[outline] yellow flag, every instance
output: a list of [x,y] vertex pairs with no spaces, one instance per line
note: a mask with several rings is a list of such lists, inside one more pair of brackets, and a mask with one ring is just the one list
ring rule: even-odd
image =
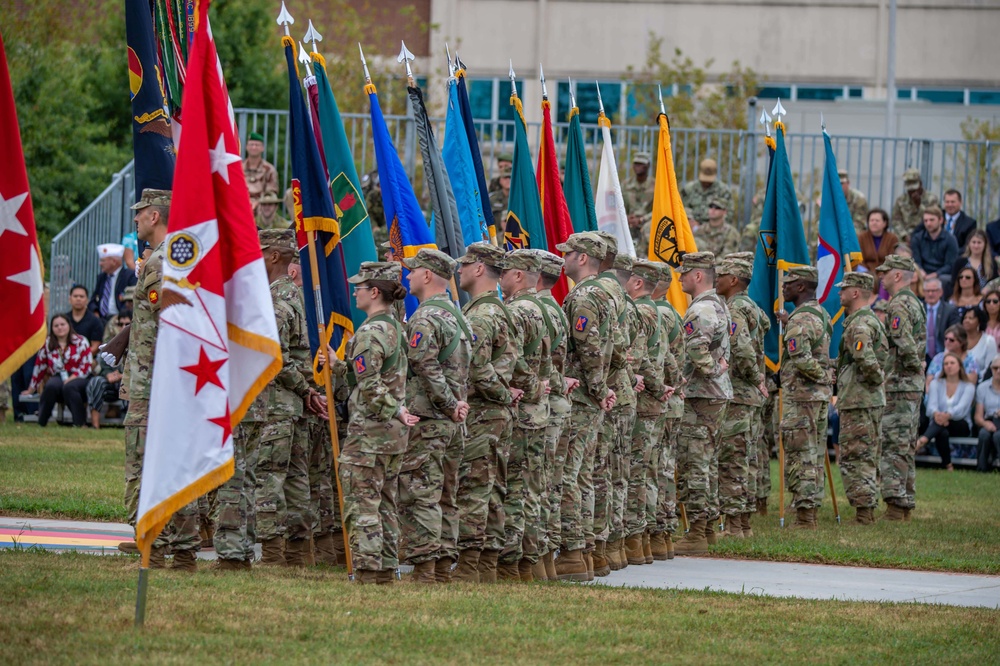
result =
[[[684,254],[697,251],[696,245],[680,195],[674,167],[667,116],[661,113],[658,118],[659,136],[657,153],[654,197],[652,207],[652,219],[648,258],[652,261],[666,262],[673,268],[678,267]],[[666,297],[682,316],[686,311],[689,300],[680,285],[679,276],[676,272]]]

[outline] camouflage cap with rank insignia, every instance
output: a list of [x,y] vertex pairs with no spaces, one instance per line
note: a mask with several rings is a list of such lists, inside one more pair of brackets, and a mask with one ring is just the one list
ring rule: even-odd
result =
[[818,283],[818,272],[816,268],[811,266],[793,266],[784,274],[783,283],[789,283],[801,280],[813,283]]
[[662,280],[662,275],[661,270],[658,264],[647,260],[636,259],[632,264],[631,271],[634,276],[643,280],[651,286]]
[[541,270],[541,258],[530,249],[518,249],[506,254],[504,261],[504,269],[509,270],[519,270],[531,273],[539,273]]
[[402,277],[402,267],[396,262],[375,262],[367,261],[361,263],[358,274],[348,278],[348,282],[352,284],[360,284],[372,280],[385,280],[395,282],[400,282]]
[[172,191],[146,188],[142,192],[140,200],[130,207],[133,210],[139,210],[151,206],[159,206],[168,207],[171,205]]
[[680,266],[675,269],[678,273],[685,273],[695,269],[715,269],[715,255],[711,252],[705,251],[703,252],[694,252],[685,254],[683,258]]
[[569,252],[578,252],[597,259],[603,259],[607,253],[607,245],[602,238],[594,232],[579,232],[570,235],[565,242],[557,245],[556,249],[565,254]]
[[606,253],[613,253],[617,254],[618,250],[618,242],[616,237],[611,233],[604,231],[593,232],[603,240],[608,249]]
[[632,271],[634,260],[632,256],[625,254],[617,254],[611,267],[616,270]]
[[748,263],[752,265],[755,259],[755,253],[746,251],[744,252],[735,252],[725,255],[724,259],[731,259],[741,261]]
[[457,262],[451,257],[440,250],[427,248],[421,248],[415,256],[403,260],[403,265],[407,268],[411,270],[418,268],[426,268],[436,275],[444,279],[451,279],[457,266]]
[[259,244],[262,251],[268,249],[283,249],[290,250],[294,252],[298,252],[295,233],[292,229],[266,229],[258,231]]
[[874,278],[870,273],[853,271],[845,274],[841,282],[835,284],[835,287],[841,288],[850,287],[856,287],[872,291],[874,287]]
[[883,263],[875,269],[879,272],[887,272],[896,269],[911,272],[916,272],[916,266],[912,258],[896,254],[892,254],[887,256]]
[[502,269],[505,265],[505,252],[495,245],[488,242],[477,242],[467,246],[465,255],[457,259],[457,262],[461,264],[470,264],[481,262],[486,265],[498,269]]
[[529,250],[535,253],[539,256],[541,263],[541,272],[546,275],[558,277],[562,274],[562,269],[564,265],[564,258],[544,250],[536,249]]
[[717,274],[722,275],[731,275],[749,281],[752,277],[752,265],[745,261],[726,256],[717,264],[716,269]]

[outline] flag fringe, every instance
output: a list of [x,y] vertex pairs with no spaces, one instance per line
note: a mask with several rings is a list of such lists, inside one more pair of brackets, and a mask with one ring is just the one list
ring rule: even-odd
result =
[[377,94],[377,89],[373,83],[367,83],[364,88],[364,92],[369,95],[373,94]]
[[326,62],[324,57],[320,53],[316,52],[311,52],[309,55],[314,62],[326,68]]
[[765,142],[766,146],[772,150],[776,150],[776,142],[774,138],[770,136],[765,136]]
[[803,266],[808,264],[794,263],[779,259],[777,262],[777,269],[783,271],[787,271],[794,267]]
[[466,73],[465,72],[464,68],[460,68],[456,70],[454,75],[456,79],[460,78],[464,78]]
[[429,243],[431,244],[415,245],[407,245],[403,247],[403,258],[409,258],[414,257],[418,253],[420,249],[438,249],[435,243]]
[[523,106],[521,101],[516,94],[512,94],[510,98],[510,104],[515,107],[519,117],[521,118],[522,123],[526,124],[523,112]]
[[30,358],[36,355],[39,349],[44,345],[47,334],[47,325],[43,322],[42,327],[32,335],[0,364],[0,382],[5,381],[22,365]]
[[567,122],[568,122],[575,116],[579,115],[579,109],[578,107],[574,107],[572,108],[571,108],[567,116]]
[[299,73],[298,69],[296,49],[294,40],[288,36],[282,36],[281,40],[283,48],[286,47],[291,47],[292,51],[292,61],[295,66],[296,77],[298,77]]
[[336,237],[338,243],[340,239],[340,226],[337,220],[331,218],[318,216],[307,217],[302,219],[302,229],[307,232],[324,232],[332,234]]
[[256,397],[280,371],[282,366],[282,357],[280,345],[274,340],[238,327],[230,323],[227,327],[227,334],[230,341],[236,343],[245,348],[272,356],[273,360],[248,389],[241,403],[235,409],[231,409],[231,421],[233,429],[238,425]]
[[599,114],[598,122],[599,126],[604,127],[611,128],[611,123],[607,116],[603,112]]

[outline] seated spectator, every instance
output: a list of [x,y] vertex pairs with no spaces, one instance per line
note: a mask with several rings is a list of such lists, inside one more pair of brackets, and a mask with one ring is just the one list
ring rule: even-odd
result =
[[[91,424],[95,430],[100,428],[101,411],[105,403],[118,400],[122,374],[118,368],[108,365],[104,359],[98,356],[94,368],[95,374],[89,378],[86,391],[88,403],[90,407]],[[131,312],[127,310],[119,313],[116,319],[119,330],[130,323],[132,317]]]
[[995,459],[1000,451],[1000,358],[993,360],[990,368],[992,373],[991,381],[985,381],[978,386],[976,391],[975,424],[980,428],[978,442],[977,471],[988,472],[993,469]]
[[962,209],[962,195],[957,189],[949,189],[944,192],[942,206],[944,213],[944,228],[955,237],[960,249],[965,249],[977,224],[976,219],[969,217]]
[[934,277],[939,278],[946,293],[950,291],[952,279],[951,271],[958,256],[958,245],[954,237],[944,229],[941,209],[935,206],[925,209],[923,216],[923,227],[915,230],[910,242],[914,260],[918,267],[918,271],[925,280]]
[[970,267],[974,270],[978,278],[980,288],[984,287],[992,280],[998,276],[997,266],[992,254],[987,247],[987,239],[984,231],[978,229],[971,232],[967,245],[962,255],[956,260],[951,275],[956,276],[962,268]]
[[70,408],[75,428],[85,426],[86,414],[85,410],[87,381],[92,369],[92,355],[88,341],[84,337],[73,332],[69,317],[61,313],[52,317],[46,343],[37,355],[30,385],[21,395],[30,395],[41,391],[38,422],[41,427],[46,427],[56,402],[60,402]]
[[[867,212],[867,229],[857,236],[863,257],[862,265],[871,273],[875,274],[877,267],[882,264],[887,256],[894,253],[899,242],[897,236],[887,230],[889,218],[887,211],[875,208]],[[876,291],[878,288],[878,281],[876,281]]]
[[957,356],[962,363],[963,368],[975,384],[978,378],[978,369],[974,359],[968,352],[968,337],[962,325],[954,325],[947,328],[944,335],[944,344],[945,350],[935,355],[928,366],[925,391],[929,390],[932,381],[941,373],[944,356],[948,353]]
[[951,294],[950,303],[957,308],[960,318],[968,308],[981,306],[982,294],[977,277],[974,270],[970,266],[960,270],[956,277],[955,285]]
[[98,246],[100,271],[90,303],[90,309],[102,318],[102,325],[123,307],[123,294],[126,287],[137,284],[135,271],[123,270],[122,260],[124,253],[124,247],[118,244],[111,243]]
[[123,256],[123,261],[127,269],[135,272],[136,264],[136,260],[139,254],[138,249],[137,231],[133,231],[123,236],[121,243],[124,249]]
[[100,318],[88,309],[89,293],[84,285],[75,285],[71,288],[69,301],[71,309],[68,315],[75,332],[87,339],[90,344],[92,353],[96,352],[97,348],[103,341],[104,326]]
[[930,424],[924,434],[917,440],[917,450],[921,449],[933,439],[942,461],[942,467],[948,470],[954,470],[951,462],[950,437],[969,437],[971,430],[971,409],[975,391],[975,385],[964,370],[961,359],[951,352],[945,354],[940,374],[932,380],[927,394],[926,415],[930,420]]
[[[112,317],[104,327],[102,342],[107,343],[116,336],[120,331],[119,321],[120,317]],[[119,314],[127,313],[128,320],[131,321],[135,287],[131,286],[127,287],[123,295],[123,308]]]
[[987,316],[984,310],[978,307],[974,307],[965,311],[962,320],[962,325],[967,335],[969,354],[975,361],[979,378],[984,376],[997,353],[997,342],[992,336],[985,334],[985,330],[987,322]]
[[1000,346],[1000,292],[996,291],[990,291],[985,293],[983,301],[983,307],[987,315],[987,320],[986,333],[994,338]]
[[954,305],[942,300],[943,291],[940,280],[935,278],[926,281],[923,288],[927,319],[926,325],[927,343],[927,358],[932,358],[944,349],[944,333],[947,328],[960,322],[957,309]]

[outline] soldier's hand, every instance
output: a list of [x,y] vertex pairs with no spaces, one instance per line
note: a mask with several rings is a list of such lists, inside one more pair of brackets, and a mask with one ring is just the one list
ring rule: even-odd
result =
[[510,389],[513,399],[513,404],[517,404],[521,398],[524,394],[524,390],[512,387]]
[[609,388],[605,397],[600,404],[602,411],[608,412],[612,409],[616,402],[617,397],[614,391]]
[[543,387],[543,391],[545,395],[546,395],[550,394],[551,390],[550,384],[549,380],[545,380],[541,382],[541,383]]
[[676,391],[674,387],[670,386],[666,386],[660,398],[660,402],[665,402],[669,400],[669,398],[673,396]]
[[405,406],[400,405],[396,418],[406,426],[411,427],[417,424],[420,420],[419,416],[409,413]]
[[764,381],[760,381],[762,382],[758,385],[758,388],[762,394],[764,398],[768,398],[769,396],[769,392]]
[[113,339],[97,347],[102,359],[111,366],[117,366],[120,361],[124,356],[128,346],[129,338],[130,324],[127,324]]
[[644,377],[641,375],[635,375],[636,382],[635,383],[634,388],[637,392],[641,392],[645,390]]
[[633,215],[629,214],[628,217],[628,223],[631,228],[636,229],[642,227],[642,216],[638,215]]
[[464,421],[469,411],[469,405],[464,401],[459,401],[457,404],[455,409],[450,418],[457,423]]
[[566,392],[569,393],[580,385],[580,380],[575,378],[569,377],[565,377]]
[[779,309],[781,310],[776,311],[775,315],[777,320],[783,325],[787,325],[789,318],[789,314],[783,309]]
[[723,372],[728,371],[729,367],[729,364],[724,358],[719,360],[719,365]]

